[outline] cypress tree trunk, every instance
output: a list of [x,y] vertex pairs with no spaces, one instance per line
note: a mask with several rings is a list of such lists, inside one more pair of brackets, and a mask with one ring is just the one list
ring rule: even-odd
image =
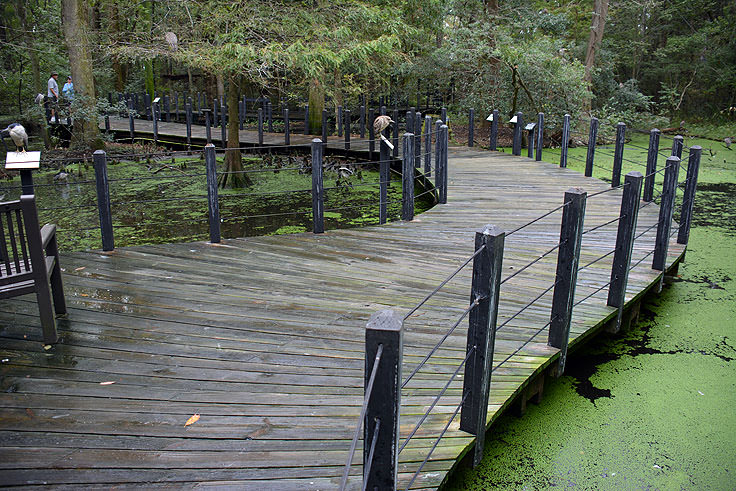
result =
[[315,78],[309,85],[309,120],[310,134],[316,135],[320,135],[322,130],[322,113],[325,107],[324,98],[325,91],[321,80]]
[[253,184],[247,174],[242,173],[242,157],[240,148],[239,133],[239,122],[237,110],[239,101],[239,93],[235,75],[230,75],[228,78],[227,99],[229,110],[227,145],[227,149],[225,157],[225,171],[222,175],[219,183],[221,187],[226,187],[229,180],[231,188],[239,188]]
[[81,146],[99,149],[103,147],[98,125],[98,117],[95,106],[95,89],[89,45],[89,33],[87,4],[83,0],[61,0],[62,23],[70,61],[72,75],[75,87],[75,97],[79,116],[75,119],[72,140],[73,146]]

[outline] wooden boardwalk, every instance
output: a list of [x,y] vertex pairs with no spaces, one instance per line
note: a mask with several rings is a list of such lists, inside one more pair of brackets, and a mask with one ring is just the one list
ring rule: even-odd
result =
[[[0,485],[125,488],[186,487],[205,485],[243,489],[337,489],[363,397],[364,327],[369,315],[385,307],[406,313],[472,254],[474,231],[489,222],[510,231],[562,203],[564,190],[577,185],[592,193],[607,189],[609,185],[558,166],[509,155],[461,148],[450,150],[448,204],[435,207],[414,220],[358,229],[226,240],[218,246],[203,242],[122,248],[110,253],[74,252],[61,257],[70,316],[60,323],[61,343],[44,350],[33,296],[0,302]],[[547,329],[528,341],[549,319],[551,293],[498,331],[494,365],[516,353],[493,373],[489,419],[495,419],[531,378],[553,362],[559,351],[547,346]],[[466,309],[471,285],[467,267],[436,296],[406,321],[404,375],[408,374]],[[466,320],[402,392],[401,437],[405,438],[465,356]],[[462,380],[458,377],[400,456],[400,486],[405,487],[459,403]],[[506,238],[504,277],[553,247],[559,239],[559,212]],[[499,325],[554,282],[556,253],[501,286]],[[473,439],[458,429],[458,416],[414,484],[414,488],[437,488]],[[578,344],[615,312],[605,305],[605,288],[574,309],[571,344]],[[619,215],[620,189],[588,199],[585,230],[608,221]],[[582,265],[614,249],[616,225],[609,225],[583,236]],[[609,281],[611,255],[580,272],[576,296],[579,300]],[[627,299],[632,300],[657,282],[650,255],[631,271]],[[655,228],[635,241],[634,263],[653,249]],[[658,221],[657,205],[642,208],[637,228],[642,231]],[[361,489],[360,449],[351,472],[350,489]],[[668,265],[676,261],[684,250],[672,240]],[[194,413],[202,416],[194,425],[183,426]]]

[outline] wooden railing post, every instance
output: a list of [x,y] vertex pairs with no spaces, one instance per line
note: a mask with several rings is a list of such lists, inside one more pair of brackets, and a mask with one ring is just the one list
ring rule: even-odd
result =
[[[387,210],[388,208],[388,187],[390,183],[390,162],[391,156],[390,149],[386,142],[382,139],[380,139],[379,148],[380,167],[379,169],[380,173],[379,198],[379,223],[381,224],[386,223],[388,216]],[[384,137],[388,132],[387,128],[384,132]]]
[[523,112],[516,112],[516,122],[514,128],[513,133],[512,154],[516,156],[521,156],[521,145],[523,126]]
[[175,106],[174,118],[175,122],[179,122],[179,93],[175,91],[174,96],[174,108]]
[[625,177],[625,183],[621,202],[619,222],[607,301],[607,305],[617,307],[618,311],[615,332],[620,331],[624,304],[636,228],[638,215],[643,176],[639,171],[628,173]]
[[338,138],[343,136],[343,107],[338,105],[337,110],[337,134]]
[[154,140],[154,144],[157,145],[158,143],[158,131],[159,109],[159,103],[154,100],[152,112],[153,112],[153,126]]
[[[665,272],[670,235],[671,224],[673,215],[676,190],[680,164],[680,158],[672,156],[667,158],[663,187],[660,204],[660,211],[652,265],[652,269]],[[661,290],[664,275],[663,274],[659,284],[659,290]]]
[[537,132],[536,152],[536,156],[535,161],[542,161],[542,152],[544,140],[544,113],[538,113]]
[[210,243],[218,243],[221,241],[220,228],[220,218],[219,207],[218,190],[216,166],[216,158],[215,147],[212,143],[208,143],[205,147],[205,160],[207,179],[208,197],[209,223]]
[[498,128],[499,110],[493,110],[492,115],[493,116],[491,124],[490,139],[489,146],[490,144],[490,150],[497,150],[498,132]]
[[661,131],[655,128],[650,131],[650,132],[645,181],[643,195],[643,200],[650,203],[653,199],[658,155]]
[[[465,399],[461,411],[460,429],[476,436],[473,461],[473,467],[477,466],[482,461],[486,429],[487,411],[493,358],[505,234],[500,228],[487,224],[482,230],[476,231],[475,238],[475,250],[485,249],[474,258],[470,303],[477,302],[477,306],[469,311],[469,324],[467,337],[466,354],[469,358],[465,365],[463,384],[463,395]],[[473,354],[469,356],[470,350],[474,350]]]
[[263,146],[264,136],[264,127],[263,129],[264,119],[263,108],[259,107],[257,110],[258,128],[257,127],[258,135],[258,142],[259,146]]
[[681,135],[677,135],[673,138],[673,142],[671,155],[677,157],[681,159],[682,157],[682,153],[684,145],[684,137]]
[[151,99],[151,95],[147,92],[144,93],[144,98],[143,98],[146,115],[145,114],[146,119],[151,120],[152,120]]
[[422,162],[421,147],[422,141],[421,139],[423,118],[421,112],[417,111],[415,114],[415,124],[413,132],[415,136],[414,140],[415,146],[414,159],[416,168],[421,169],[421,160]]
[[290,124],[289,111],[288,107],[283,109],[284,127],[284,145],[290,145]]
[[350,150],[351,144],[351,109],[345,109],[343,113],[344,121],[344,134],[345,150]]
[[557,377],[563,374],[566,360],[570,326],[578,271],[587,193],[579,188],[571,188],[565,193],[563,214],[561,228],[556,272],[549,331],[548,344],[561,350],[557,371]]
[[210,118],[211,110],[207,109],[203,109],[199,112],[203,112],[205,116],[206,138],[207,144],[210,144],[212,142],[211,127],[211,120]]
[[220,115],[220,106],[219,101],[217,97],[216,96],[213,100],[213,118],[212,123],[213,127],[217,127]]
[[702,150],[701,146],[694,145],[690,148],[686,180],[680,217],[680,223],[677,242],[680,244],[687,244],[689,239],[689,234],[691,226],[692,220],[693,209]]
[[474,108],[470,108],[469,111],[468,134],[468,147],[473,147],[474,139],[474,125],[475,113]]
[[192,105],[190,99],[185,105],[185,110],[186,114],[185,115],[186,133],[187,151],[191,151],[191,145],[192,123]]
[[359,125],[359,130],[360,138],[363,139],[365,138],[366,118],[366,108],[365,104],[360,106]]
[[447,111],[446,107],[442,107],[441,110],[441,116],[440,118],[443,122],[443,124],[447,125]]
[[531,159],[534,157],[534,153],[535,135],[536,126],[535,124],[533,128],[528,130],[528,138],[527,157]]
[[163,108],[166,122],[170,122],[171,120],[170,96],[167,94],[163,96]]
[[584,175],[588,177],[592,177],[596,144],[599,125],[599,121],[597,118],[593,117],[590,122],[590,126],[589,133],[586,160],[585,170]]
[[448,126],[444,123],[440,129],[440,139],[442,143],[441,151],[438,155],[438,159],[441,159],[440,172],[439,204],[447,204],[448,172],[448,157],[449,135]]
[[441,191],[440,192],[442,175],[441,174],[442,158],[442,133],[441,129],[443,124],[441,120],[438,119],[435,123],[436,140],[435,145],[435,188],[437,195],[437,199],[439,203]]
[[[396,490],[398,467],[398,444],[402,372],[403,342],[402,317],[393,311],[385,310],[373,314],[366,325],[366,344],[364,386],[367,391],[374,363],[380,348],[381,354],[371,394],[368,401],[363,427],[364,431],[363,439],[364,489]],[[373,448],[373,461],[369,461],[372,446]],[[377,428],[378,433],[374,447],[373,442]]]
[[398,113],[398,109],[394,107],[392,119],[394,120],[393,129],[393,138],[392,142],[394,146],[393,153],[393,159],[397,159],[399,155],[399,134]]
[[368,114],[368,119],[366,123],[368,127],[369,141],[369,161],[373,161],[375,152],[375,139],[376,137],[374,127],[373,125],[375,117],[375,112],[373,108],[370,108]]
[[270,98],[267,103],[267,111],[268,127],[268,131],[269,133],[273,133],[273,109],[271,101],[270,102]]
[[310,134],[309,119],[309,106],[307,103],[304,107],[305,114],[304,119],[304,132],[305,136]]
[[561,144],[560,165],[558,166],[565,168],[567,167],[568,151],[570,136],[570,121],[571,117],[569,114],[565,114],[563,118],[562,139]]
[[313,221],[313,234],[324,233],[324,199],[323,176],[323,142],[319,139],[312,139],[312,199]]
[[425,149],[424,164],[425,178],[431,177],[432,143],[432,120],[430,115],[425,115],[424,129]]
[[238,105],[239,130],[243,130],[244,128],[245,112],[244,105],[245,101],[243,100],[239,100]]
[[102,247],[104,251],[110,251],[114,250],[114,235],[112,221],[108,178],[107,174],[106,153],[102,150],[96,150],[93,155],[95,175],[98,209],[102,243]]
[[618,187],[620,184],[620,179],[622,167],[624,149],[626,126],[622,121],[616,124],[616,136],[614,154],[612,177],[611,187]]
[[226,105],[221,105],[220,117],[221,137],[222,148],[227,148],[227,127],[228,113]]
[[402,175],[402,220],[407,221],[413,220],[414,214],[414,155],[414,141],[415,135],[411,133],[405,133],[403,136]]
[[133,106],[133,102],[129,101],[128,107],[129,109],[128,113],[129,125],[131,144],[134,143],[135,137],[135,129],[134,114],[135,110]]

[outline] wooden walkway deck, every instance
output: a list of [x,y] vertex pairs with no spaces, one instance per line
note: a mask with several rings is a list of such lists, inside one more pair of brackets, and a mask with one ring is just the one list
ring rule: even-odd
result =
[[[474,231],[488,222],[510,230],[561,204],[565,190],[577,185],[594,194],[609,185],[555,165],[502,154],[463,148],[450,150],[449,204],[437,206],[412,222],[328,232],[225,240],[220,246],[202,242],[125,248],[109,253],[77,252],[61,257],[70,316],[60,323],[61,343],[44,350],[33,296],[0,302],[0,486],[50,485],[72,489],[87,487],[185,487],[211,485],[241,489],[335,489],[339,482],[363,397],[364,327],[370,314],[389,307],[405,313],[472,254]],[[558,351],[547,346],[547,329],[525,344],[549,320],[550,294],[497,332],[495,364],[522,348],[493,374],[489,418],[496,418],[535,373],[552,363]],[[404,374],[417,364],[468,306],[471,273],[467,268],[406,322]],[[404,439],[465,356],[465,322],[402,392],[401,433]],[[457,379],[400,456],[400,484],[405,487],[460,401],[462,379]],[[559,212],[508,237],[504,261],[504,277],[554,246],[559,238]],[[499,325],[553,283],[556,257],[554,253],[501,287]],[[458,429],[458,417],[415,483],[416,488],[437,488],[473,439]],[[575,308],[570,342],[576,345],[615,311],[605,306],[605,289]],[[585,230],[618,216],[620,189],[588,199]],[[584,236],[581,265],[613,249],[616,228],[613,224]],[[611,255],[580,272],[576,298],[581,299],[609,280]],[[627,298],[632,299],[657,282],[648,257],[631,272]],[[635,241],[634,263],[653,249],[655,229]],[[638,227],[642,231],[657,221],[657,205],[641,209]],[[350,480],[351,489],[360,489],[360,450]],[[672,240],[668,265],[679,258],[684,249]],[[202,415],[194,425],[183,426],[194,413]]]

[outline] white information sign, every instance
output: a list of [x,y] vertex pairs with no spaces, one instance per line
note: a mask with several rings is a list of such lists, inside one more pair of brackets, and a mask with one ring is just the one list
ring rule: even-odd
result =
[[35,169],[39,169],[41,151],[33,151],[31,152],[7,152],[5,169],[10,170]]

